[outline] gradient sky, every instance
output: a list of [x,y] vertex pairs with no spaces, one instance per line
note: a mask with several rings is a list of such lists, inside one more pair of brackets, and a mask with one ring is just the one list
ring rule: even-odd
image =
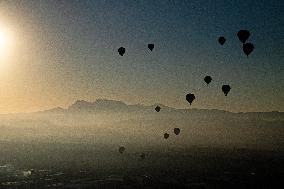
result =
[[[101,1],[37,0],[0,0],[0,29],[9,31],[10,40],[5,53],[0,54],[0,113],[37,111],[58,106],[67,107],[78,99],[93,101],[98,98],[104,98],[124,101],[130,104],[138,103],[147,104],[162,103],[166,105],[181,108],[198,108],[221,109],[232,111],[284,111],[284,1],[265,0],[205,1],[143,0],[131,1],[113,0]],[[241,29],[248,29],[251,33],[250,42],[254,43],[255,49],[248,59],[243,53],[236,33]],[[196,100],[191,107],[185,100],[185,95],[190,92],[196,93]],[[224,83],[231,85],[232,89],[227,98],[222,94],[221,87]],[[213,79],[212,83],[207,87],[203,80],[205,75],[211,75]],[[218,36],[225,36],[228,40],[223,47],[217,42]],[[123,45],[126,49],[126,54],[122,57],[117,54],[117,49]],[[147,48],[147,43],[155,43],[155,50],[151,53]]]

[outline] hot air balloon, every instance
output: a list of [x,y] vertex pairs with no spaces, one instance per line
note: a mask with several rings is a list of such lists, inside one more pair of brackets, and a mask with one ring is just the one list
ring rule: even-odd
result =
[[154,44],[148,44],[148,47],[152,52],[154,48]]
[[125,49],[124,47],[120,47],[118,50],[118,52],[122,57],[124,55],[126,50]]
[[191,106],[191,104],[195,99],[195,95],[190,93],[186,95],[186,99],[190,104]]
[[228,85],[223,85],[222,88],[222,90],[225,95],[226,97],[227,95],[231,89],[232,88]]
[[247,56],[248,58],[248,56],[254,49],[254,45],[251,43],[244,43],[243,46],[243,51]]
[[177,135],[179,135],[180,131],[180,129],[178,128],[174,128],[174,133]]
[[218,42],[222,45],[224,45],[225,41],[226,43],[226,38],[222,36],[223,37],[219,37]]
[[245,43],[248,38],[249,38],[250,34],[251,33],[247,30],[239,30],[239,33],[238,31],[237,35],[239,39],[242,43]]
[[162,109],[158,106],[156,106],[155,110],[158,112]]
[[204,79],[204,80],[207,84],[207,85],[212,81],[212,77],[210,76],[206,76]]
[[164,137],[165,139],[169,138],[169,134],[168,133],[164,133]]
[[143,161],[144,160],[146,156],[145,153],[141,153],[140,157]]
[[121,153],[121,154],[125,151],[125,147],[121,146],[119,148],[119,153]]

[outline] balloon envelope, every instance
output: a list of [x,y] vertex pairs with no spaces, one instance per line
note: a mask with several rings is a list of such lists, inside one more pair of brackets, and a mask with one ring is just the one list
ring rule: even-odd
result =
[[154,44],[148,44],[148,47],[152,52],[154,48]]
[[156,106],[155,110],[158,112],[162,109],[158,106]]
[[210,76],[206,76],[204,79],[204,81],[208,84],[212,81],[212,77]]
[[190,104],[191,106],[191,104],[195,99],[195,95],[190,93],[186,95],[186,99]]
[[142,160],[145,159],[146,156],[145,153],[141,153],[140,157],[141,157]]
[[125,151],[125,147],[121,146],[119,147],[119,151],[121,154]]
[[218,42],[222,45],[224,45],[225,41],[226,43],[226,38],[222,36],[223,37],[219,37]]
[[254,45],[251,43],[246,43],[244,44],[243,45],[243,51],[247,56],[252,53],[252,52],[254,49]]
[[124,55],[126,50],[125,49],[124,47],[120,47],[118,50],[118,52],[122,57]]
[[250,34],[251,33],[247,30],[239,30],[239,33],[238,31],[237,35],[239,39],[242,43],[245,43],[248,38],[249,38]]
[[227,95],[231,89],[232,88],[228,85],[223,85],[222,88],[222,90],[225,95],[226,97]]
[[174,133],[177,135],[179,135],[180,131],[180,129],[178,128],[174,128]]
[[164,136],[165,139],[169,138],[169,134],[167,133],[165,133]]

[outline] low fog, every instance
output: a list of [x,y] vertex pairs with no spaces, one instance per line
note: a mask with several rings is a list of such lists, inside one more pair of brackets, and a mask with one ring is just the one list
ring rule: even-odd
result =
[[[126,105],[124,109],[115,104],[116,109],[108,108],[101,109],[82,106],[82,101],[79,108],[77,108],[79,102],[76,102],[67,109],[56,109],[33,113],[1,115],[0,120],[1,133],[0,138],[1,142],[44,143],[104,145],[117,150],[118,145],[124,145],[128,150],[168,150],[169,148],[178,149],[183,149],[194,146],[203,147],[247,148],[249,149],[280,150],[284,150],[284,114],[280,112],[254,113],[233,113],[217,110],[209,110],[187,109],[179,110],[164,106],[159,113],[154,110],[155,105],[151,106],[133,105]],[[181,133],[177,137],[173,131],[177,127],[181,129]],[[163,134],[167,132],[170,136],[167,140],[163,138]],[[113,101],[106,101],[107,105],[114,103]]]
[[[278,178],[283,175],[284,133],[284,117],[282,112],[252,113],[233,113],[217,110],[179,109],[170,108],[160,104],[151,106],[135,105],[127,105],[121,102],[102,100],[91,103],[83,101],[78,101],[66,109],[58,108],[46,111],[24,114],[0,115],[0,149],[0,176],[1,186],[5,188],[70,188],[160,188],[164,187],[173,188],[240,188],[245,185],[251,188],[259,188],[264,185],[271,186],[271,183],[282,184],[282,179]],[[174,132],[174,128],[179,128],[180,132],[177,136]],[[168,139],[164,138],[165,133],[169,134]]]

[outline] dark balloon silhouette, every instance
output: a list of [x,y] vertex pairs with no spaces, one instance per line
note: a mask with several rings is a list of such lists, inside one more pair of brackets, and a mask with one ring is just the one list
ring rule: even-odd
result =
[[204,79],[204,80],[207,84],[207,85],[212,81],[212,77],[210,76],[206,76]]
[[152,52],[154,48],[154,44],[148,44],[148,47]]
[[167,133],[165,133],[164,136],[165,139],[169,138],[169,134]]
[[144,160],[146,156],[145,153],[141,153],[140,157],[143,161]]
[[155,110],[158,112],[162,109],[158,106],[156,106]]
[[186,99],[190,104],[191,106],[191,104],[195,99],[195,95],[190,93],[186,95]]
[[121,153],[121,154],[125,151],[125,147],[121,146],[119,148],[119,153]]
[[224,45],[225,41],[226,43],[226,38],[222,36],[223,37],[219,37],[218,42],[222,45]]
[[125,49],[124,47],[120,47],[118,50],[118,52],[122,57],[124,55],[126,50]]
[[180,129],[178,128],[174,128],[174,133],[177,135],[179,135],[180,131]]
[[240,30],[237,34],[237,35],[239,39],[242,43],[245,43],[248,38],[249,38],[250,34],[251,33],[247,30]]
[[229,85],[223,85],[222,88],[222,90],[225,95],[226,97],[229,92],[230,92],[231,88]]
[[243,44],[243,51],[247,56],[247,58],[249,54],[251,54],[254,49],[254,45],[251,43],[247,43]]

